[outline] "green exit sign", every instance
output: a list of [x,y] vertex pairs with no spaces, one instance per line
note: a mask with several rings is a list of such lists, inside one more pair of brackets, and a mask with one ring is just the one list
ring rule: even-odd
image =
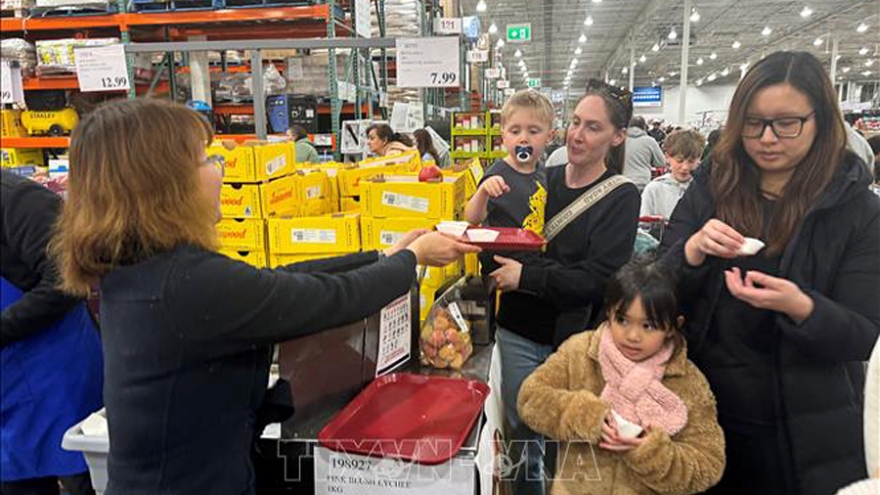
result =
[[542,84],[541,85],[542,82],[540,78],[529,78],[527,82],[528,82],[528,87],[531,88],[541,88]]
[[531,23],[526,23],[524,24],[515,24],[507,25],[507,42],[527,42],[531,40]]

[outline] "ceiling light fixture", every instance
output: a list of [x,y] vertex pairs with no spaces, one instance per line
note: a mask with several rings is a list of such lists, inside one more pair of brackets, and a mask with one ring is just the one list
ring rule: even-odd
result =
[[592,0],[592,3],[597,3],[597,4],[602,2],[602,0]]
[[581,34],[578,40],[578,42],[582,44],[587,42],[587,38],[585,34]]
[[701,86],[703,84],[704,80],[703,79],[699,79],[696,81],[696,85],[699,86]]
[[722,70],[721,75],[724,77],[728,76],[730,73],[729,69],[727,68],[726,68]]
[[586,26],[592,26],[594,23],[592,16],[589,16],[585,19],[584,24]]
[[479,0],[479,1],[476,6],[476,11],[479,12],[485,12],[487,9],[487,5],[485,1],[486,0]]
[[690,21],[694,23],[700,22],[699,21],[701,17],[699,13],[696,9],[697,8],[692,8],[692,12],[690,16]]
[[642,55],[639,59],[639,60],[641,63],[645,63],[646,61],[647,60],[645,55]]
[[866,77],[870,76],[873,73],[870,71],[865,71],[861,73],[863,74],[862,75]]
[[672,27],[671,30],[668,35],[668,39],[673,40],[675,40],[676,39],[678,35],[675,29],[675,27]]
[[491,34],[496,34],[498,30],[498,29],[497,25],[493,22],[490,26],[488,30],[488,33]]
[[740,65],[740,70],[743,71],[747,70],[748,68],[748,63],[743,63],[745,64]]
[[845,67],[841,69],[842,73],[846,73],[850,72],[851,68],[849,67]]
[[772,33],[772,29],[768,26],[765,26],[762,31],[761,34],[766,37],[770,35]]
[[866,67],[869,67],[873,66],[874,62],[874,60],[872,59],[870,60],[868,60],[865,64]]
[[661,83],[665,82],[666,78],[665,77],[661,77],[657,80]]
[[801,12],[800,11],[800,16],[803,18],[807,18],[811,16],[812,15],[814,11],[809,6],[805,6]]
[[813,45],[817,47],[821,46],[824,42],[822,38],[820,37],[815,40],[814,39]]
[[615,79],[611,79],[609,82],[610,85],[613,86],[616,84],[616,80]]
[[583,51],[581,47],[580,46],[574,51],[575,55],[579,55],[582,54]]
[[712,61],[713,60],[717,59],[717,54],[716,52],[712,52],[709,57]]
[[669,76],[672,77],[673,77],[678,74],[676,71],[671,71],[670,73],[669,71]]
[[733,49],[738,49],[741,47],[741,43],[737,40],[735,41],[734,41],[732,45],[731,45]]
[[514,54],[514,55],[516,58],[520,58],[522,57],[522,53],[521,50],[517,49]]
[[858,33],[864,33],[868,30],[869,26],[863,22],[861,23],[860,23],[856,30],[857,30]]
[[702,65],[704,64],[704,59],[701,57],[697,59],[696,64],[701,66]]
[[623,73],[621,74],[628,74],[629,71],[627,67],[623,67],[625,68],[622,68],[621,72]]
[[863,56],[868,54],[869,50],[867,47],[863,47],[859,50],[858,54]]
[[505,46],[505,42],[503,39],[499,39],[496,45],[499,48],[501,48]]
[[711,82],[715,80],[717,77],[715,73],[713,73],[709,75],[707,79]]
[[658,52],[660,49],[660,47],[658,43],[656,43],[652,46],[651,50],[654,52]]

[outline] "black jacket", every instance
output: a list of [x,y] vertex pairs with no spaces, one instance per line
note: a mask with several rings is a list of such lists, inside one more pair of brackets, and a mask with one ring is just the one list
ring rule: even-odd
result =
[[[416,257],[408,250],[378,261],[375,252],[263,271],[203,249],[184,246],[133,265],[119,268],[103,277],[101,318],[105,359],[105,400],[110,438],[108,495],[246,495],[254,493],[254,477],[250,454],[255,435],[257,410],[263,402],[268,380],[272,344],[316,332],[373,314],[408,290],[415,279]],[[293,273],[318,270],[325,273]]]
[[[834,180],[807,214],[781,256],[779,276],[793,281],[814,300],[814,312],[799,325],[783,314],[776,314],[777,336],[775,366],[778,378],[775,408],[788,444],[794,473],[785,473],[796,485],[795,492],[806,495],[827,495],[853,481],[866,477],[863,440],[862,417],[864,366],[880,333],[880,200],[868,190],[870,179],[861,160],[848,154]],[[678,269],[687,322],[685,331],[693,361],[700,362],[701,346],[708,332],[735,331],[713,317],[720,294],[727,290],[722,276],[729,261],[711,257],[699,268],[690,267],[684,257],[684,243],[714,215],[714,202],[709,185],[709,173],[700,173],[674,212],[661,246],[665,261]]]
[[29,337],[64,315],[81,300],[64,295],[57,289],[58,279],[57,271],[46,251],[53,227],[61,207],[60,197],[38,183],[3,169],[0,173],[0,217],[2,221],[0,228],[0,275],[24,292],[23,297],[2,312],[2,325],[0,329],[0,346]]

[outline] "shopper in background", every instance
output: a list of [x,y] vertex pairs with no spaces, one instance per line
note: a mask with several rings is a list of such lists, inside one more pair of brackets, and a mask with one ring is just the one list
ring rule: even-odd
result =
[[874,179],[874,184],[872,185],[872,189],[876,194],[880,195],[880,135],[876,135],[867,140],[870,145],[875,158],[873,173]]
[[862,159],[868,167],[869,172],[873,173],[875,161],[874,153],[872,148],[868,141],[861,132],[853,128],[848,123],[844,123],[847,135],[847,144],[848,148]]
[[[867,189],[871,179],[862,161],[846,150],[846,135],[835,92],[821,62],[807,52],[775,52],[750,68],[734,93],[726,129],[713,155],[713,167],[698,175],[676,209],[660,246],[667,260],[679,273],[687,323],[685,330],[692,358],[707,378],[718,401],[719,421],[726,433],[728,465],[724,477],[711,494],[767,493],[809,495],[827,494],[866,475],[862,433],[862,394],[865,373],[864,366],[880,334],[880,307],[877,303],[877,289],[880,285],[880,201]],[[755,255],[740,254],[747,237],[762,239],[767,245]]]
[[676,133],[669,137],[664,144],[665,155],[670,172],[654,179],[645,187],[642,197],[640,216],[660,216],[666,219],[670,218],[675,207],[692,182],[692,174],[699,164],[702,151],[705,143],[703,137],[696,131],[690,130]]
[[644,118],[636,116],[632,119],[627,130],[626,155],[623,174],[633,182],[641,193],[652,177],[652,171],[656,168],[665,167],[665,159],[662,150],[657,142],[647,134],[647,127]]
[[0,402],[0,492],[4,495],[59,495],[59,478],[70,495],[94,494],[83,453],[62,450],[61,443],[65,431],[101,407],[102,367],[101,346],[96,328],[82,298],[68,296],[59,291],[57,270],[46,250],[61,207],[60,197],[37,183],[4,169],[0,173],[0,219],[0,305],[2,309],[2,325],[0,329],[0,375],[2,379]]
[[413,133],[421,158],[422,162],[431,161],[439,166],[440,157],[433,143],[432,137],[428,131],[424,129],[418,129]]
[[[570,338],[523,383],[518,402],[523,421],[537,431],[562,442],[558,468],[551,494],[610,494],[614,493],[661,494],[666,493],[685,494],[701,492],[718,482],[724,469],[724,437],[716,417],[715,399],[704,376],[687,357],[687,351],[681,331],[683,321],[675,293],[675,277],[671,270],[647,259],[636,259],[627,264],[610,279],[606,290],[603,320],[594,331],[584,332]],[[617,422],[615,414],[642,429],[636,434]]]
[[661,129],[662,121],[658,119],[653,119],[651,122],[652,127],[647,133],[659,144],[663,143],[666,137],[666,133]]
[[62,287],[71,294],[86,294],[91,283],[99,282],[102,296],[101,321],[105,363],[104,397],[110,438],[108,495],[203,494],[238,495],[255,493],[250,450],[263,425],[257,426],[257,413],[266,394],[273,343],[311,334],[372,315],[413,287],[417,264],[441,266],[477,249],[437,234],[412,233],[384,253],[368,252],[274,269],[258,269],[214,252],[222,171],[204,152],[212,137],[202,118],[184,107],[158,99],[114,100],[96,109],[75,129],[70,146],[70,188],[52,248],[63,278]]
[[389,156],[403,153],[415,149],[415,145],[409,137],[398,133],[394,132],[390,126],[386,124],[373,124],[367,128],[368,146],[371,153],[378,156]]
[[574,213],[582,196],[600,185],[610,191],[589,208],[569,216],[571,221],[560,228],[548,244],[545,256],[529,258],[526,264],[498,255],[494,259],[502,266],[490,274],[501,292],[523,291],[537,296],[527,305],[506,305],[498,315],[496,338],[502,357],[502,396],[508,422],[512,429],[511,457],[519,463],[522,449],[528,447],[525,453],[526,467],[517,471],[515,494],[543,493],[543,438],[523,424],[516,410],[517,397],[522,383],[567,337],[591,327],[601,308],[606,280],[630,258],[637,228],[639,197],[637,188],[626,180],[606,182],[619,174],[624,160],[627,123],[632,116],[631,94],[597,80],[590,80],[586,93],[576,105],[567,134],[568,165],[547,170],[548,191],[545,212],[545,235],[550,221],[565,210]]
[[315,148],[309,140],[307,131],[300,125],[295,124],[290,127],[287,134],[295,141],[295,159],[297,163],[318,163],[319,159],[318,154]]
[[704,160],[708,158],[720,139],[722,133],[721,129],[715,129],[710,132],[708,136],[706,145],[702,154],[702,159]]

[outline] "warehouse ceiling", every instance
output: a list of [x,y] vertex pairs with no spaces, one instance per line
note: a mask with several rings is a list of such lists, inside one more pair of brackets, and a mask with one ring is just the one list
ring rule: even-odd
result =
[[[532,41],[525,43],[508,43],[500,49],[513,87],[526,87],[515,51],[520,50],[529,77],[540,77],[544,87],[563,88],[568,71],[572,69],[571,88],[582,88],[589,77],[606,77],[626,85],[632,47],[635,55],[635,83],[640,86],[652,84],[677,85],[680,77],[682,32],[685,13],[683,0],[485,0],[486,11],[477,13],[478,0],[461,0],[459,15],[480,15],[484,34],[493,23],[498,29],[489,42],[496,47],[498,37],[504,37],[507,24],[531,23]],[[804,50],[812,52],[830,67],[834,40],[838,43],[837,73],[841,81],[880,81],[880,0],[693,0],[694,11],[688,13],[691,35],[688,79],[690,84],[732,84],[740,78],[740,67],[776,50]],[[676,39],[669,39],[673,29]]]

